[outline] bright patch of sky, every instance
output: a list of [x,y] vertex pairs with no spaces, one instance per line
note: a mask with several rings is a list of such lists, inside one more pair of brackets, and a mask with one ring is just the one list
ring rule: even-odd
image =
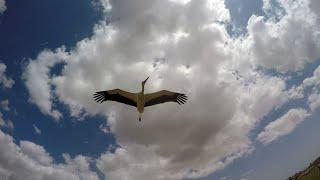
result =
[[[316,142],[320,134],[317,128],[320,102],[320,72],[319,65],[320,49],[319,4],[317,0],[299,0],[295,1],[281,0],[170,0],[166,1],[132,0],[115,1],[99,0],[68,1],[58,0],[50,2],[39,0],[32,1],[0,0],[0,176],[18,179],[41,179],[45,178],[72,179],[149,179],[153,178],[176,179],[186,178],[223,179],[283,179],[300,170],[320,154],[320,145]],[[97,105],[92,100],[92,93],[98,90],[121,88],[132,91],[140,91],[140,81],[151,75],[147,86],[147,91],[167,89],[185,92],[189,97],[188,104],[179,107],[172,104],[147,109],[140,124],[137,120],[135,109],[112,103]],[[10,156],[4,156],[2,152],[8,152]],[[20,169],[15,171],[15,165],[19,165]],[[30,177],[22,176],[29,173]]]
[[257,15],[264,15],[264,13],[262,9],[263,4],[262,0],[253,0],[255,1],[249,0],[226,0],[225,3],[226,7],[230,10],[231,19],[231,23],[229,27],[230,34],[234,34],[238,35],[246,33],[247,31],[246,27],[248,23],[249,18],[254,14]]

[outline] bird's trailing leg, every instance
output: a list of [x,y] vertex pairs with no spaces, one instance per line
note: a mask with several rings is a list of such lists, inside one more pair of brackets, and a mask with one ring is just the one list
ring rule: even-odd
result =
[[143,114],[139,113],[139,122],[141,122],[141,115]]

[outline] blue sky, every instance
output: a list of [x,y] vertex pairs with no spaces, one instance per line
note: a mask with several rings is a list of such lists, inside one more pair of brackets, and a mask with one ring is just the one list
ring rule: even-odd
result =
[[[5,40],[1,44],[1,59],[7,66],[7,75],[15,80],[14,91],[3,89],[4,95],[2,99],[8,98],[13,111],[5,115],[15,123],[15,130],[12,135],[17,139],[22,140],[27,139],[39,143],[52,150],[50,153],[59,161],[63,152],[67,152],[73,155],[81,153],[96,156],[105,150],[105,148],[109,142],[114,142],[114,137],[91,130],[100,125],[102,120],[98,117],[92,118],[92,121],[84,121],[77,123],[71,118],[58,124],[50,120],[50,117],[43,116],[36,107],[29,104],[27,90],[22,79],[22,72],[25,65],[29,58],[34,58],[42,49],[54,49],[64,45],[69,48],[73,48],[77,41],[91,35],[94,23],[101,19],[101,12],[93,7],[90,1],[83,1],[75,5],[71,2],[59,1],[51,2],[39,1],[31,4],[29,2],[7,1],[8,10],[2,15],[1,32],[1,39]],[[41,129],[46,129],[41,136],[35,134],[32,125],[34,124]],[[80,19],[76,17],[84,16]],[[58,68],[52,71],[58,71]],[[94,145],[94,149],[90,148]],[[15,110],[17,114],[13,113]]]
[[[0,176],[17,179],[47,179],[51,177],[61,179],[158,179],[180,179],[184,178],[209,179],[283,179],[304,168],[320,154],[320,145],[316,144],[318,136],[320,97],[319,92],[320,36],[319,15],[317,11],[319,4],[314,0],[302,1],[277,0],[255,1],[243,0],[181,1],[177,0],[159,1],[114,1],[100,0],[62,1],[32,1],[0,0],[0,145]],[[137,121],[135,109],[114,103],[95,104],[92,100],[92,93],[99,90],[122,88],[132,91],[140,91],[139,83],[147,76],[151,78],[146,91],[156,91],[162,88],[186,93],[190,100],[185,106],[161,105],[147,109],[141,123]],[[159,57],[165,61],[158,62]]]

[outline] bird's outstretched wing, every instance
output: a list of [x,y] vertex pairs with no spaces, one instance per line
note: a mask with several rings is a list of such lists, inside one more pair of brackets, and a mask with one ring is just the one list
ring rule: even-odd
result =
[[179,104],[184,104],[187,100],[187,96],[184,94],[173,92],[172,92],[165,90],[161,90],[163,91],[154,92],[156,93],[145,94],[145,107],[150,106],[157,104],[168,102],[176,102]]
[[100,91],[95,93],[94,96],[95,101],[101,103],[105,101],[114,101],[122,103],[136,107],[137,106],[136,99],[136,94],[121,90],[122,89],[115,89],[111,90],[105,91]]

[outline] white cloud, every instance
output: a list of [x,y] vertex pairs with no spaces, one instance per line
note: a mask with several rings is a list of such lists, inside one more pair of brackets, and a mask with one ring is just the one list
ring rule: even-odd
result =
[[311,88],[312,90],[308,97],[308,101],[310,110],[313,112],[319,107],[320,107],[320,66],[319,66],[314,70],[313,75],[314,76],[304,79],[304,80],[301,86],[305,89],[307,88]]
[[290,110],[285,114],[281,117],[274,121],[268,124],[262,132],[257,136],[257,140],[262,143],[266,145],[282,136],[286,135],[293,131],[298,125],[310,115],[305,109],[292,109]]
[[72,159],[69,154],[63,154],[63,157],[67,165],[67,170],[70,171],[75,174],[79,174],[81,180],[82,179],[94,180],[98,179],[98,177],[96,173],[91,171],[90,170],[89,162],[93,161],[89,158],[81,155],[79,155]]
[[[290,37],[303,44],[311,38],[307,35],[301,38],[296,35],[310,32],[315,38],[313,21],[303,22],[298,21],[303,27],[292,30],[291,17],[285,16],[278,23],[270,20],[264,21],[259,17],[252,16],[248,26],[249,34],[243,37],[231,38],[222,22],[230,22],[230,17],[223,0],[205,1],[192,1],[181,4],[168,1],[157,1],[141,0],[137,1],[125,0],[108,2],[109,15],[120,19],[107,26],[103,23],[95,26],[93,36],[79,42],[69,54],[63,48],[57,52],[45,51],[29,63],[25,75],[26,83],[32,100],[45,115],[57,111],[52,100],[53,96],[68,106],[72,116],[79,117],[101,114],[109,117],[107,122],[120,147],[113,153],[107,151],[97,159],[97,166],[109,179],[148,179],[151,175],[153,179],[180,179],[184,177],[196,177],[205,176],[225,166],[237,158],[251,152],[254,148],[248,135],[261,119],[274,109],[293,99],[303,97],[300,86],[287,90],[284,79],[261,72],[255,67],[262,65],[283,71],[299,69],[312,57],[317,55],[312,49],[314,43],[320,42],[312,40],[311,45],[302,50],[299,44],[289,48],[282,44],[291,43]],[[180,106],[172,103],[146,108],[141,124],[137,120],[137,112],[134,108],[112,102],[104,104],[95,104],[91,95],[96,91],[117,88],[121,88],[135,92],[140,91],[140,82],[150,75],[150,79],[146,86],[146,92],[168,89],[185,93],[190,97],[186,105]],[[277,36],[276,47],[290,55],[295,53],[294,49],[306,57],[295,56],[283,58],[285,55],[260,41],[262,36],[266,38],[265,42],[273,41],[271,35]],[[61,73],[50,77],[50,70],[55,64],[63,61],[65,65]],[[305,11],[292,9],[292,3],[285,7],[292,15]],[[153,67],[155,57],[166,59]],[[36,79],[37,85],[31,85],[31,80]],[[301,5],[302,10],[309,7]],[[278,26],[281,30],[273,30]]]
[[40,129],[34,124],[33,123],[33,127],[34,129],[37,134],[41,134],[42,133]]
[[263,10],[266,11],[271,8],[271,4],[270,0],[262,0],[263,2]]
[[[299,70],[302,69],[307,62],[311,62],[320,56],[320,27],[316,16],[309,7],[309,1],[305,0],[299,0],[295,1],[289,0],[279,0],[275,1],[280,4],[278,5],[285,10],[286,14],[281,17],[279,21],[275,20],[276,18],[272,17],[268,18],[262,16],[258,17],[254,15],[251,17],[248,23],[248,40],[252,50],[254,59],[257,63],[268,68],[273,68],[282,72]],[[265,0],[265,8],[270,7],[270,2]]]
[[0,14],[1,14],[7,9],[5,0],[0,0]]
[[6,111],[9,111],[10,110],[9,106],[9,102],[7,98],[6,100],[1,101],[0,104],[2,109]]
[[302,84],[304,88],[309,87],[320,86],[320,66],[319,66],[314,70],[313,75],[314,76],[305,79],[303,80],[303,84]]
[[76,156],[74,159],[70,159],[66,160],[65,164],[54,164],[51,156],[47,153],[43,147],[28,141],[21,141],[19,146],[15,144],[13,139],[11,136],[4,133],[0,130],[0,176],[5,179],[30,180],[38,180],[47,179],[58,180],[62,179],[75,180],[85,179],[92,180],[98,180],[98,176],[94,172],[90,171],[89,164],[89,159],[81,155]]
[[37,105],[42,113],[52,116],[55,120],[59,120],[62,116],[60,112],[52,107],[52,101],[54,98],[51,93],[52,89],[52,84],[50,80],[50,69],[57,63],[63,62],[64,58],[67,54],[66,55],[63,48],[57,50],[56,53],[49,51],[44,51],[39,54],[37,62],[30,60],[30,62],[24,71],[23,78],[27,87],[29,91],[30,96],[29,101]]
[[[170,168],[164,167],[168,164],[167,160],[158,159],[156,154],[151,154],[155,152],[147,151],[147,148],[138,145],[134,145],[129,147],[129,149],[120,148],[116,149],[115,154],[107,153],[101,156],[97,163],[97,166],[101,172],[110,172],[106,174],[106,179],[120,180],[121,179],[179,179],[182,177],[177,174],[174,176],[167,176],[168,173],[172,174]],[[123,168],[127,169],[125,171],[121,170]]]
[[6,65],[2,63],[0,63],[0,85],[2,85],[6,88],[11,88],[13,86],[14,82],[12,79],[7,77],[5,73],[6,71]]
[[320,1],[316,0],[310,0],[309,6],[313,12],[317,15],[318,21],[319,23],[320,13]]
[[168,0],[172,2],[173,2],[184,5],[190,2],[190,0]]
[[45,150],[42,146],[37,145],[32,142],[28,141],[20,141],[20,146],[22,153],[26,154],[29,157],[33,160],[38,162],[42,165],[48,165],[52,164],[53,160],[51,156]]
[[310,94],[308,98],[309,106],[312,112],[313,112],[318,108],[320,107],[320,96],[319,92],[315,92],[311,94]]

